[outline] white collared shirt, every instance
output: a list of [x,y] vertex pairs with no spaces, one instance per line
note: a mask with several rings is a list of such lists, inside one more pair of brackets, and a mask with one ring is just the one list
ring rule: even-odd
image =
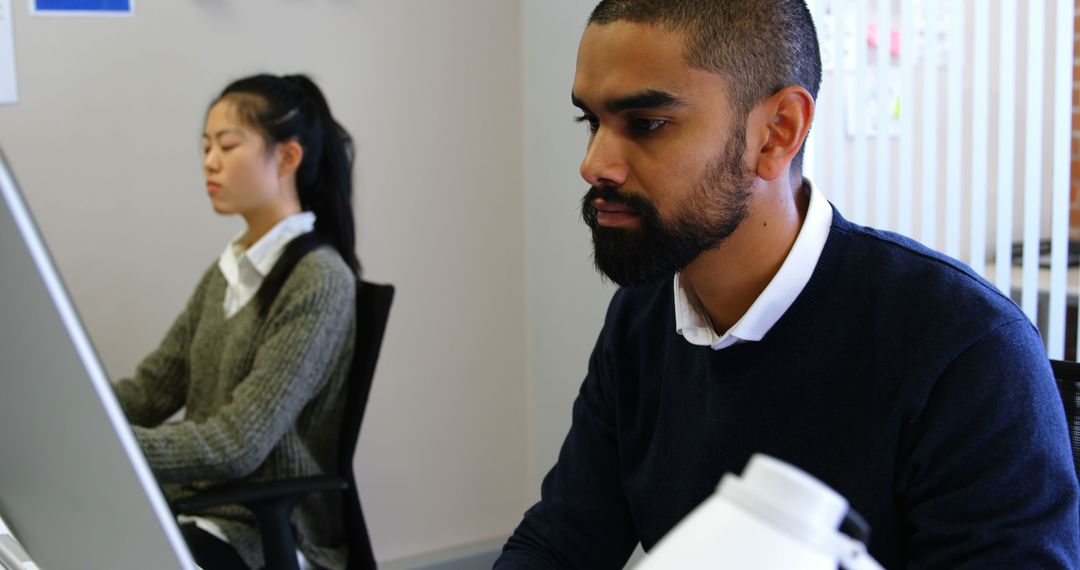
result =
[[811,192],[807,214],[795,242],[777,273],[737,323],[721,335],[715,331],[707,315],[703,313],[695,296],[681,285],[681,272],[674,276],[675,331],[695,346],[709,346],[716,351],[742,342],[760,341],[790,307],[806,285],[812,275],[826,243],[832,223],[832,209],[825,197],[810,181],[805,181]]
[[310,232],[314,227],[316,217],[313,212],[305,211],[290,216],[280,221],[254,244],[245,250],[238,241],[242,233],[229,243],[219,258],[218,266],[227,283],[224,301],[225,318],[231,318],[253,298],[267,275],[280,257],[288,243],[300,235]]

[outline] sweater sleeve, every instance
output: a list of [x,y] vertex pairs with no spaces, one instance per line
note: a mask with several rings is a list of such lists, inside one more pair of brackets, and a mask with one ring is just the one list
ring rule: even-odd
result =
[[258,346],[250,372],[233,390],[231,400],[214,415],[203,422],[187,421],[134,431],[151,467],[162,483],[182,483],[196,481],[231,480],[249,475],[258,468],[294,423],[304,407],[327,382],[352,336],[355,301],[355,281],[347,271],[317,273],[299,278],[303,259],[284,286],[268,315],[263,342]]
[[605,374],[603,333],[590,359],[588,374],[574,403],[571,429],[564,442],[556,464],[543,480],[540,501],[526,512],[524,518],[506,544],[494,566],[496,570],[575,568],[594,570],[622,568],[632,553],[638,541],[621,479],[616,430],[614,380]]
[[140,362],[133,377],[120,380],[113,387],[118,400],[129,421],[133,426],[152,427],[161,424],[184,406],[188,387],[190,342],[198,321],[199,310],[210,271],[203,276],[184,309],[174,322],[157,348]]
[[963,352],[936,382],[921,413],[911,425],[907,459],[898,478],[899,503],[907,518],[906,539],[909,568],[1080,568],[1080,529],[1077,481],[1073,467],[1063,409],[1041,340],[1029,322],[1023,318],[999,327]]

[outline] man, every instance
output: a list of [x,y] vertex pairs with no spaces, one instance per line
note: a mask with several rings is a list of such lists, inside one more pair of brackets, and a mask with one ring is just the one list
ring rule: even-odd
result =
[[900,236],[850,224],[801,173],[801,148],[812,121],[821,71],[814,26],[803,0],[603,0],[594,11],[580,43],[572,97],[592,131],[580,174],[592,186],[583,203],[583,216],[593,231],[595,265],[622,288],[615,294],[573,410],[573,422],[556,465],[543,481],[541,501],[529,510],[506,546],[495,568],[622,568],[638,541],[647,550],[712,492],[725,472],[741,472],[752,452],[763,452],[795,465],[836,489],[871,523],[870,553],[888,568],[1072,568],[1080,564],[1080,508],[1062,408],[1038,333],[1014,304],[965,266]]

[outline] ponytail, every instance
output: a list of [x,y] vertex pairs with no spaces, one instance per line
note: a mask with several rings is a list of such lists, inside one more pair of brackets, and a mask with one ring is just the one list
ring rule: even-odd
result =
[[315,133],[321,133],[321,141],[311,141],[322,148],[320,158],[306,173],[298,171],[297,184],[302,207],[316,214],[315,232],[334,247],[353,271],[359,276],[360,264],[355,252],[355,233],[352,206],[352,175],[354,150],[351,136],[333,117],[323,94],[309,78],[303,75],[292,75],[283,77],[303,91],[314,106],[319,127]]

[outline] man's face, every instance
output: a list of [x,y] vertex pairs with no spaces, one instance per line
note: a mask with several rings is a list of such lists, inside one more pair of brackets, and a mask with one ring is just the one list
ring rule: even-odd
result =
[[745,166],[745,121],[731,106],[723,77],[687,66],[683,60],[684,36],[644,24],[617,22],[587,27],[579,46],[573,96],[591,130],[589,144],[580,172],[591,188],[583,200],[582,213],[593,234],[595,264],[608,278],[622,286],[645,285],[683,269],[703,252],[717,246],[736,229],[748,213],[754,173]]

